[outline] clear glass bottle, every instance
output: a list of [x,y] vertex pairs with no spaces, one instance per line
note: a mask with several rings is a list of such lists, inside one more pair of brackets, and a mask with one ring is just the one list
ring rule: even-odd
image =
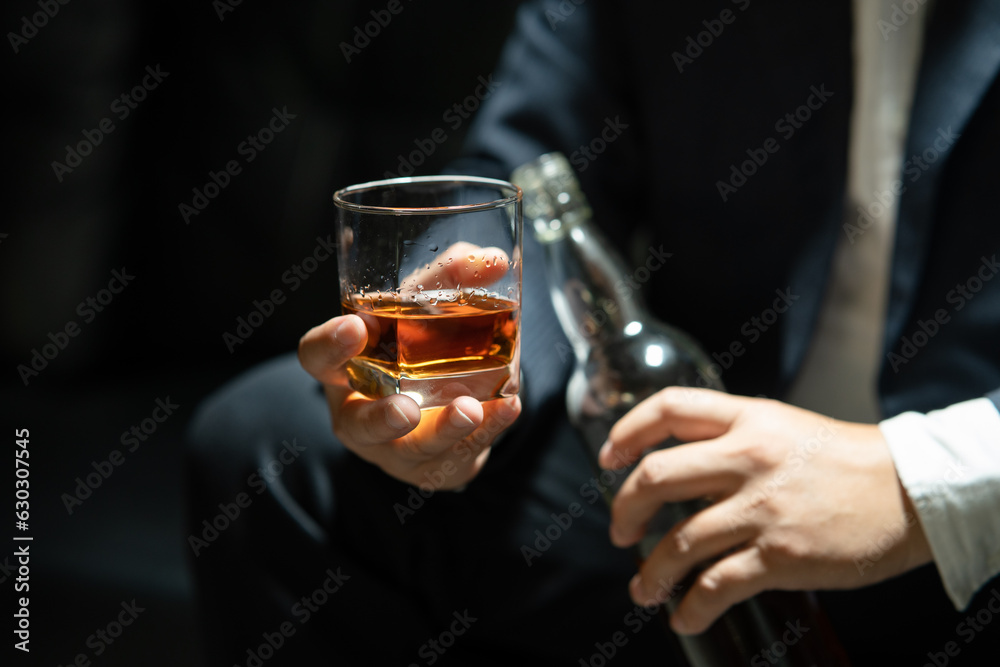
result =
[[[666,386],[704,387],[725,390],[706,353],[688,335],[657,320],[648,310],[627,268],[591,220],[592,212],[569,163],[559,152],[541,156],[515,170],[510,179],[522,188],[525,226],[531,229],[545,250],[547,274],[554,308],[575,356],[575,369],[568,384],[566,400],[569,418],[585,442],[592,465],[597,472],[597,454],[615,422],[638,403]],[[680,637],[681,648],[692,667],[744,664],[782,665],[788,667],[849,664],[826,619],[808,593],[766,592],[732,608],[705,632],[696,636]],[[667,531],[679,520],[704,508],[704,501],[665,504],[636,548],[637,560],[644,560]],[[605,496],[609,503],[634,466],[618,468]],[[811,632],[789,632],[795,627],[809,627]],[[669,610],[679,601],[679,596],[666,603]],[[677,441],[666,441],[661,447],[669,447]]]

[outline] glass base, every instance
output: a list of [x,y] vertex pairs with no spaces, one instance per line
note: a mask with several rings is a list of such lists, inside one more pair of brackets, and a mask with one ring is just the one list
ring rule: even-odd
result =
[[398,394],[408,395],[423,409],[444,406],[460,396],[470,396],[482,402],[517,395],[519,388],[519,373],[516,363],[498,367],[474,369],[467,372],[433,375],[416,376],[394,373],[381,366],[359,359],[352,359],[346,365],[351,387],[357,391],[373,399]]

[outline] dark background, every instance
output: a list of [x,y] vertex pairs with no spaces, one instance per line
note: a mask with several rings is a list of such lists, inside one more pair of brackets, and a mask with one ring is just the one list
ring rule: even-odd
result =
[[[183,431],[200,401],[216,387],[262,360],[293,350],[304,331],[338,313],[336,266],[329,260],[295,291],[281,278],[332,232],[334,189],[399,171],[400,155],[408,156],[439,127],[448,137],[415,171],[433,174],[459,153],[468,122],[455,129],[441,116],[474,92],[494,67],[518,2],[399,1],[402,8],[348,63],[342,49],[390,0],[268,3],[230,0],[187,2],[100,0],[11,0],[0,12],[4,44],[3,204],[0,228],[0,358],[5,371],[0,388],[3,472],[0,497],[0,636],[10,642],[15,604],[13,477],[14,429],[30,429],[31,656],[0,647],[0,665],[70,665],[81,653],[95,665],[203,665],[185,519]],[[927,608],[947,609],[937,577],[926,568],[921,574],[898,579],[868,594],[910,597],[913,589],[925,591]],[[222,338],[277,288],[287,297],[247,340],[230,350]],[[179,210],[233,159],[242,169],[187,225]],[[296,117],[249,164],[237,147],[271,121],[276,108]],[[170,74],[123,120],[110,106],[156,67]],[[51,167],[108,118],[116,128],[59,180]],[[158,399],[180,406],[132,452],[122,445],[122,435],[151,417]],[[136,277],[89,323],[77,307],[106,288],[114,270]],[[27,384],[19,372],[65,328],[72,321],[80,330]],[[70,514],[64,500],[117,450],[124,459]],[[106,628],[132,600],[144,611],[99,656],[92,635]],[[56,13],[14,50],[9,37],[40,12],[39,1]],[[829,593],[825,599],[847,619],[857,597]],[[938,652],[945,644],[916,634],[912,641]],[[983,609],[990,592],[984,590],[969,609]]]
[[[398,161],[440,126],[448,137],[415,173],[435,172],[459,152],[467,121],[455,130],[441,115],[472,93],[493,68],[518,3],[400,2],[401,10],[348,63],[342,49],[388,2],[151,2],[42,0],[55,14],[33,33],[23,22],[42,11],[37,1],[15,0],[3,8],[5,196],[0,235],[0,354],[5,370],[0,406],[5,435],[5,479],[13,478],[14,429],[30,429],[30,567],[31,655],[0,648],[18,664],[70,665],[82,653],[96,665],[202,665],[184,519],[183,431],[198,402],[214,388],[257,362],[295,348],[301,333],[339,312],[335,265],[326,261],[295,290],[281,278],[331,232],[333,190],[400,170]],[[14,607],[13,519],[4,510],[0,541],[0,631],[9,638]],[[276,288],[287,298],[244,342],[230,351],[222,337]],[[232,159],[243,169],[187,224],[178,210]],[[237,147],[269,123],[274,108],[296,116],[250,163]],[[125,459],[70,514],[64,498],[117,449]],[[107,117],[115,126],[72,171],[57,177],[53,168]],[[157,398],[180,406],[131,452],[120,442],[123,434],[152,416]],[[98,655],[93,633],[112,622],[132,599],[145,611]],[[123,119],[114,101],[142,81],[148,67],[170,73]],[[72,321],[80,327],[44,368],[24,381],[19,371]],[[78,305],[107,287],[115,269],[136,277],[91,319]],[[3,506],[13,501],[13,481],[0,489]],[[29,35],[15,53],[9,34]]]

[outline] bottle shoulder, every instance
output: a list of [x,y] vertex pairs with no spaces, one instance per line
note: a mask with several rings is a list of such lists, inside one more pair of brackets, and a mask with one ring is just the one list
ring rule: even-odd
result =
[[572,380],[575,389],[569,394],[569,407],[572,413],[617,419],[639,402],[668,386],[702,387],[723,390],[723,386],[712,369],[706,354],[692,339],[682,332],[659,322],[646,322],[634,328],[632,335],[619,335],[592,346],[579,358]]

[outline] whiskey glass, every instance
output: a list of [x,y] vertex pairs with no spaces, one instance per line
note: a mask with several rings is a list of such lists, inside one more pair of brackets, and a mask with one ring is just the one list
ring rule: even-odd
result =
[[369,336],[364,350],[347,363],[347,372],[353,389],[373,398],[399,393],[412,397],[422,409],[445,405],[462,394],[484,401],[515,395],[519,388],[522,222],[520,188],[506,181],[469,176],[425,176],[378,181],[349,186],[334,193],[341,307],[344,314],[357,314],[364,322]]

